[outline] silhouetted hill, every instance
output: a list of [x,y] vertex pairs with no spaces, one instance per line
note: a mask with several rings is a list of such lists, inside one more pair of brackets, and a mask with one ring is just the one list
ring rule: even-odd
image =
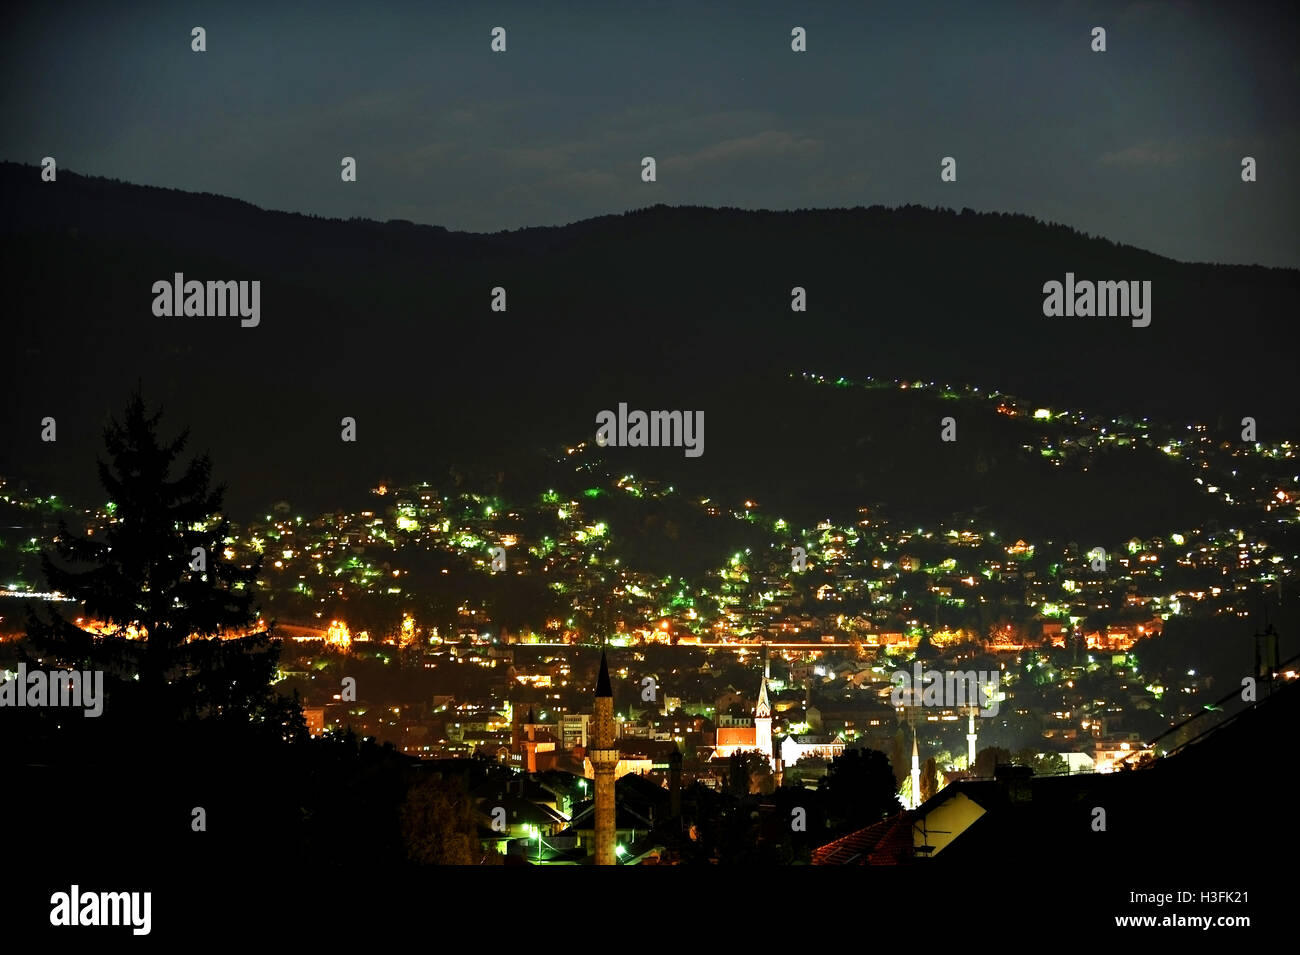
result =
[[[307,507],[344,505],[380,477],[441,479],[450,465],[510,472],[533,460],[535,449],[592,438],[601,408],[705,409],[705,454],[697,460],[663,448],[619,451],[640,471],[662,468],[716,487],[799,486],[814,507],[817,495],[884,496],[855,484],[860,462],[843,460],[842,446],[855,447],[878,468],[914,452],[938,455],[937,427],[918,410],[864,414],[839,397],[794,398],[789,372],[969,382],[1051,404],[1203,421],[1238,438],[1242,415],[1257,417],[1262,441],[1295,434],[1297,398],[1292,385],[1300,272],[1180,263],[1022,216],[883,207],[779,213],[663,206],[556,227],[478,235],[401,222],[344,221],[262,210],[234,199],[133,185],[61,171],[57,183],[41,183],[37,167],[0,163],[0,231],[11,349],[0,473],[21,473],[69,490],[91,492],[101,424],[138,381],[175,426],[190,424],[198,446],[211,448],[237,517],[282,496]],[[1149,328],[1133,328],[1125,318],[1044,318],[1042,285],[1071,271],[1082,279],[1151,280],[1154,314]],[[177,272],[193,279],[261,280],[261,325],[245,330],[236,318],[156,318],[151,285]],[[39,421],[47,415],[58,419],[59,442],[42,444]],[[357,418],[359,443],[339,442],[339,420]],[[789,311],[794,285],[807,288],[808,313]],[[489,310],[494,286],[508,290],[508,312]],[[979,449],[959,441],[953,453],[975,455]],[[957,483],[967,465],[957,463],[946,482]],[[903,432],[916,434],[914,449],[899,444]]]

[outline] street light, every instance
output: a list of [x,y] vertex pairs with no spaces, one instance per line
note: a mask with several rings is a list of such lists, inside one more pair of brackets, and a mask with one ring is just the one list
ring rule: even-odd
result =
[[540,864],[543,844],[543,841],[540,835],[540,826],[529,824],[526,830],[529,836],[537,840],[537,860]]
[[538,854],[540,859],[540,839],[538,835],[538,828],[534,825],[530,824],[526,826],[526,832],[529,838],[534,838],[538,839]]

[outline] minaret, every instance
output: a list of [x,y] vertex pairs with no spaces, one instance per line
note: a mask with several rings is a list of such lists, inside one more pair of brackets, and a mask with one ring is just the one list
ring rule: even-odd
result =
[[520,743],[524,756],[524,767],[526,772],[531,773],[537,772],[537,763],[536,758],[537,746],[536,733],[538,726],[536,722],[534,709],[531,705],[524,726],[524,737]]
[[919,762],[919,754],[917,742],[917,736],[914,730],[913,737],[913,746],[911,771],[912,789],[912,804],[909,808],[916,809],[921,803],[920,791],[921,775],[921,770]]
[[977,737],[975,725],[976,707],[972,706],[969,711],[968,718],[968,732],[966,736],[968,743],[968,762],[967,769],[973,773],[976,756],[976,745]]
[[616,865],[615,788],[615,772],[619,756],[615,743],[615,726],[611,685],[605,653],[602,651],[595,701],[593,744],[589,752],[595,776],[595,865]]
[[767,759],[774,772],[776,767],[772,744],[772,728],[771,708],[767,692],[767,681],[769,674],[769,665],[765,659],[764,664],[764,676],[760,685],[760,691],[755,711],[755,748]]

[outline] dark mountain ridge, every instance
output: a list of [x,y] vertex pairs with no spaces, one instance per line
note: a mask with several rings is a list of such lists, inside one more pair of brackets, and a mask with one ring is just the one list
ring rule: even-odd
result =
[[[328,506],[383,477],[439,480],[450,466],[515,469],[539,448],[592,438],[596,413],[626,400],[631,408],[706,410],[706,455],[677,463],[679,449],[623,450],[632,461],[663,462],[741,484],[749,473],[826,468],[818,427],[801,427],[804,404],[791,398],[790,372],[979,384],[1052,405],[1206,423],[1236,441],[1243,415],[1258,419],[1261,441],[1295,436],[1298,405],[1293,379],[1300,271],[1182,263],[1023,216],[903,207],[767,212],[660,206],[558,226],[476,235],[396,221],[342,220],[263,210],[235,199],[127,184],[61,170],[57,183],[42,183],[38,167],[0,163],[0,233],[9,301],[10,387],[0,473],[91,485],[101,424],[138,382],[176,427],[191,425],[197,447],[210,447],[238,512],[284,496]],[[179,271],[188,278],[261,281],[261,323],[242,329],[237,318],[158,318],[151,313],[152,284]],[[1042,284],[1070,273],[1088,280],[1151,280],[1151,326],[1135,329],[1126,318],[1044,318]],[[834,426],[886,459],[895,445],[887,424],[819,404]],[[59,421],[59,442],[41,443],[39,421],[48,414]],[[358,443],[340,442],[340,418],[357,418]],[[791,287],[807,289],[808,312],[791,313]],[[507,289],[508,311],[490,311],[492,288]]]

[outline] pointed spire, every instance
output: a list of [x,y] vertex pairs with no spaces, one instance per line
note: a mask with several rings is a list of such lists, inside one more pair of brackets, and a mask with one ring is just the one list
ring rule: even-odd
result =
[[770,718],[771,714],[771,708],[767,691],[767,681],[766,675],[760,684],[760,690],[758,700],[755,711],[756,718]]
[[606,655],[602,648],[602,654],[598,679],[596,690],[596,697],[599,698],[605,697],[612,698],[612,688],[609,676]]
[[911,791],[910,808],[915,809],[921,805],[921,772],[917,739],[917,733],[913,732],[913,746],[911,770]]

